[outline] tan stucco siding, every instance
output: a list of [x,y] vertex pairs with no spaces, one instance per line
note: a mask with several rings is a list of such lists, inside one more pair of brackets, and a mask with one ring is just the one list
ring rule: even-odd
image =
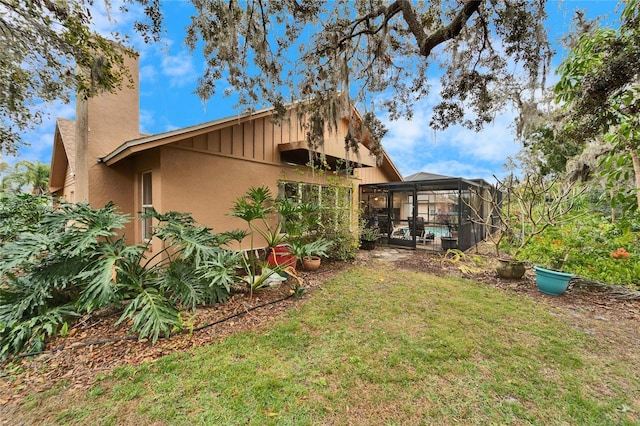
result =
[[177,211],[191,213],[196,221],[219,232],[245,227],[243,221],[227,216],[236,198],[242,195],[252,186],[268,185],[277,195],[277,181],[282,168],[259,162],[252,162],[219,155],[206,155],[188,150],[167,148],[162,150],[162,165],[161,172],[163,183],[161,197],[162,211]]
[[[107,202],[111,200],[124,208],[131,204],[131,178],[121,166],[110,168],[103,164],[98,163],[98,159],[103,157],[119,146],[125,141],[139,137],[139,92],[138,57],[125,58],[125,64],[131,71],[133,82],[124,81],[121,88],[114,93],[107,92],[88,99],[77,98],[76,102],[75,139],[76,183],[76,201],[89,201],[91,207],[100,208]],[[126,191],[127,197],[121,194]],[[125,165],[131,163],[125,160]]]
[[122,87],[115,93],[106,92],[87,100],[88,119],[89,157],[91,161],[103,157],[128,140],[138,138],[140,134],[139,115],[139,83],[138,60],[137,54],[134,58],[125,57],[125,64],[131,72],[132,83],[126,79],[122,83]]
[[[91,192],[88,200],[91,206],[95,208],[103,208],[107,203],[112,202],[116,205],[117,211],[131,215],[130,219],[133,220],[133,212],[136,211],[133,203],[134,177],[131,172],[134,163],[134,159],[129,159],[113,167],[108,167],[103,164],[95,164],[90,167],[89,174]],[[134,234],[134,224],[129,222],[121,233],[125,235],[127,242],[131,243],[135,241]]]
[[[172,211],[189,212],[199,224],[212,228],[214,232],[222,232],[237,229],[246,229],[246,223],[240,219],[228,216],[233,204],[237,198],[244,195],[249,188],[267,185],[275,197],[278,193],[278,182],[282,180],[298,182],[317,183],[327,183],[326,175],[316,174],[312,176],[308,169],[285,166],[245,160],[219,155],[207,155],[189,150],[177,148],[165,147],[162,151],[161,170],[162,182],[161,202],[162,212]],[[352,185],[353,179],[345,179],[344,185]],[[259,246],[264,243],[258,239],[255,246]],[[247,246],[249,242],[245,242],[243,246]]]
[[66,172],[65,179],[63,188],[56,192],[56,194],[59,198],[71,203],[76,203],[75,194],[75,175],[67,167]]

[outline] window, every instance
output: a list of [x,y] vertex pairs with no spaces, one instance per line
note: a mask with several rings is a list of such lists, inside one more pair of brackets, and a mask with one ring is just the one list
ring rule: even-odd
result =
[[[143,215],[151,212],[153,208],[152,197],[152,172],[146,172],[141,174],[141,211]],[[152,232],[152,218],[144,218],[142,221],[142,238],[145,243],[151,240]]]
[[334,226],[340,223],[350,223],[351,219],[351,188],[347,187],[314,184],[294,182],[281,182],[279,186],[281,196],[298,202],[314,204],[320,206],[322,222],[327,226],[329,222],[333,222]]

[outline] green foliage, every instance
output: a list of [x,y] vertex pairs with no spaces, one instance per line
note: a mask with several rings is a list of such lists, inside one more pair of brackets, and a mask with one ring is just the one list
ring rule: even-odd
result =
[[[275,210],[275,200],[269,188],[265,185],[258,187],[250,187],[245,194],[237,198],[232,207],[229,216],[240,218],[246,222],[249,229],[246,235],[250,236],[250,250],[254,251],[254,234],[257,233],[264,236],[267,241],[274,242],[279,241],[280,229],[279,225],[274,229],[272,223]],[[239,232],[234,236],[242,236]],[[238,241],[243,242],[240,238]]]
[[554,114],[558,114],[556,111],[548,114],[543,122],[528,130],[524,136],[523,143],[525,150],[530,152],[533,160],[541,175],[545,175],[565,172],[568,160],[581,153],[584,148],[585,140],[578,140],[568,139],[560,141],[562,137],[558,134],[557,123],[553,122]]
[[105,306],[120,307],[123,302],[126,306],[118,322],[132,320],[132,331],[155,342],[159,337],[181,328],[179,310],[225,301],[230,293],[230,283],[236,280],[233,272],[238,263],[236,255],[219,247],[228,237],[211,233],[210,229],[198,226],[189,215],[173,212],[161,214],[154,211],[149,214],[158,222],[152,237],[164,240],[163,249],[151,255],[145,245],[126,246],[123,238],[116,238],[116,229],[122,229],[128,218],[116,212],[113,204],[94,210],[85,204],[61,204],[54,210],[50,204],[43,205],[41,197],[16,195],[14,199],[5,196],[8,211],[14,209],[20,200],[25,200],[24,208],[32,206],[41,219],[36,223],[29,223],[20,228],[0,245],[0,274],[3,284],[0,288],[0,357],[5,358],[11,354],[26,350],[41,350],[48,338],[53,336],[70,320],[81,312],[92,312]]
[[360,239],[363,241],[377,241],[378,237],[378,236],[373,228],[362,227],[360,233]]
[[327,257],[328,250],[334,244],[330,241],[322,237],[306,243],[303,238],[292,240],[291,243],[291,252],[299,259],[306,258],[310,259],[313,256]]
[[[250,188],[245,195],[238,198],[232,207],[230,215],[245,220],[250,230],[245,234],[250,236],[250,251],[255,250],[253,234],[257,233],[262,236],[270,247],[280,244],[303,245],[317,240],[322,242],[322,256],[339,259],[349,259],[354,257],[359,244],[356,236],[351,231],[351,187],[336,185],[327,186],[303,184],[303,199],[282,197],[274,198],[267,186]],[[248,275],[257,275],[255,265],[247,264],[255,272]],[[279,221],[274,225],[276,212],[279,216]]]
[[[94,2],[81,0],[67,0],[63,2],[17,0],[8,2],[0,2],[0,15],[12,19],[2,19],[0,37],[3,54],[0,63],[0,114],[3,118],[0,122],[0,152],[14,152],[21,143],[20,132],[40,124],[46,112],[45,103],[57,100],[68,103],[74,93],[78,99],[89,97],[104,90],[113,91],[130,79],[130,71],[122,68],[126,56],[134,54],[130,51],[125,51],[118,46],[125,41],[118,33],[98,34],[92,30],[94,23],[89,7]],[[136,21],[133,27],[147,39],[157,39],[160,33],[160,17],[159,4],[150,0],[131,0],[121,6],[125,10],[132,4],[138,3],[143,6],[143,21]],[[110,13],[111,3],[105,0],[106,10]]]
[[632,180],[633,166],[631,155],[628,153],[612,151],[602,157],[599,164],[601,168],[600,175],[604,180],[607,193],[611,194],[610,199],[610,204],[612,208],[621,210],[623,213],[632,212],[637,209],[638,203],[637,191]]
[[342,260],[347,260],[354,259],[360,245],[358,238],[354,234],[348,227],[344,225],[333,229],[326,229],[322,232],[323,237],[334,243],[328,251],[328,257],[333,259]]
[[33,194],[47,194],[48,192],[50,169],[50,165],[39,162],[33,162],[26,160],[19,161],[11,168],[5,163],[1,163],[4,170],[0,170],[0,193],[19,193],[28,190]]
[[38,223],[46,211],[50,210],[53,200],[49,197],[41,195],[35,196],[28,194],[0,194],[0,243],[12,240],[18,234],[27,230],[28,227]]
[[[575,215],[573,220],[548,228],[536,237],[518,254],[518,258],[538,264],[572,273],[582,277],[610,284],[623,285],[636,289],[640,288],[640,219],[637,215],[613,224],[605,217],[596,213]],[[627,258],[616,258],[611,255],[622,247],[631,255]]]
[[640,162],[638,150],[640,146],[640,121],[637,114],[640,109],[640,88],[637,69],[640,62],[640,3],[636,0],[629,0],[622,9],[619,26],[615,28],[603,28],[583,33],[559,68],[560,79],[555,88],[556,99],[568,113],[562,124],[562,146],[567,138],[581,145],[586,141],[600,149],[599,171],[612,195],[612,205],[627,210],[640,210],[640,194],[637,190],[640,180]]
[[327,256],[334,259],[342,260],[353,259],[360,245],[357,227],[359,217],[353,214],[352,204],[352,187],[346,185],[337,178],[329,178],[331,186],[326,187],[322,194],[322,202],[319,214],[319,226],[315,234],[317,238],[323,238],[333,243],[327,252]]

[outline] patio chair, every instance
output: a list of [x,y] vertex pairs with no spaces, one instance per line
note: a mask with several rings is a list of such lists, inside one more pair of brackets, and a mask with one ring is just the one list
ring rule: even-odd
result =
[[424,222],[423,218],[419,217],[418,217],[414,228],[414,222],[412,217],[408,217],[407,219],[411,237],[415,235],[416,239],[420,240],[421,239],[423,238],[424,228]]
[[[417,240],[422,242],[422,244],[426,244],[427,240],[434,240],[434,233],[426,233],[425,228],[424,218],[418,216],[415,225],[415,235]],[[413,238],[414,232],[413,219],[412,217],[408,217],[409,229]]]
[[380,236],[384,236],[385,237],[389,234],[390,226],[390,221],[388,217],[386,216],[382,216],[378,218],[378,231]]

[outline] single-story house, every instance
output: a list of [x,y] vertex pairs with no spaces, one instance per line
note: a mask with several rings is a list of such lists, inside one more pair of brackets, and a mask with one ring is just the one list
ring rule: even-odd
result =
[[[92,207],[102,207],[111,200],[124,212],[137,219],[145,209],[152,207],[160,212],[175,211],[190,213],[197,222],[219,232],[245,227],[244,221],[228,216],[232,204],[251,187],[267,185],[275,195],[282,192],[285,185],[321,187],[328,184],[328,174],[315,172],[307,166],[310,156],[306,135],[292,104],[287,119],[274,121],[274,110],[268,109],[242,114],[158,134],[142,135],[139,131],[139,76],[133,71],[133,85],[126,84],[116,93],[107,93],[88,99],[77,99],[75,120],[57,119],[51,165],[50,192],[70,202],[87,201]],[[351,111],[333,132],[326,132],[322,153],[329,167],[346,159],[354,165],[353,169],[341,175],[342,184],[351,186],[354,214],[358,205],[358,187],[362,184],[403,181],[399,171],[385,153],[380,164],[370,152],[366,140],[361,141],[357,154],[345,149],[344,139],[347,128],[347,120],[359,118],[356,110],[350,107]],[[132,219],[123,232],[128,243],[140,243],[147,239],[150,223]],[[133,70],[138,70],[138,60],[135,56],[127,65]]]

